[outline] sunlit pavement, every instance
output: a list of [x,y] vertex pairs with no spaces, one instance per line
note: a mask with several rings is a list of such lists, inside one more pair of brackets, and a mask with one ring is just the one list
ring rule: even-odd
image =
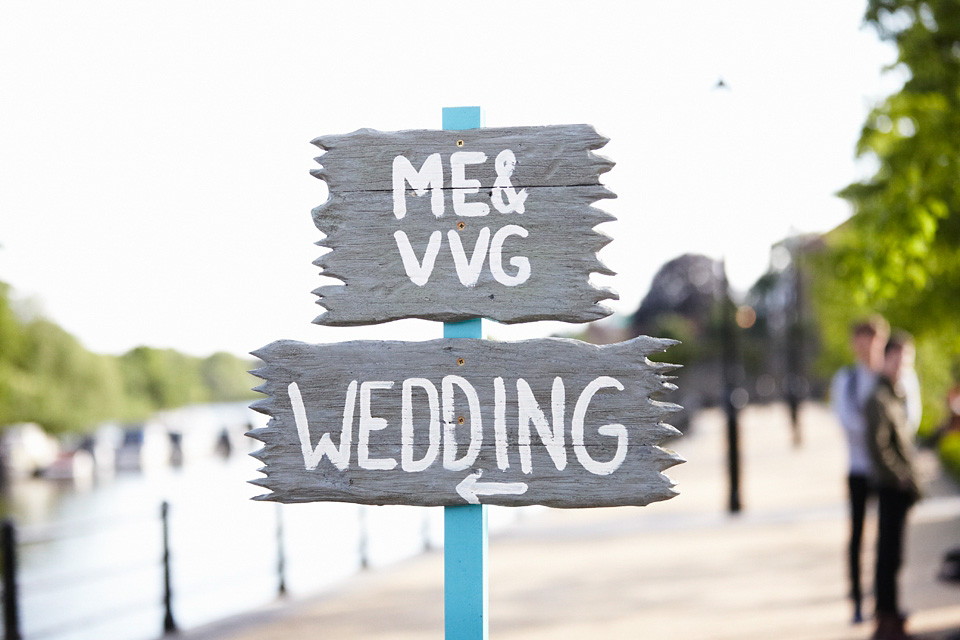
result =
[[[490,637],[503,639],[652,637],[676,639],[868,639],[873,624],[851,625],[844,564],[846,531],[844,446],[838,426],[824,407],[808,404],[801,413],[802,446],[794,448],[784,406],[750,407],[741,414],[742,512],[734,517],[725,513],[728,499],[725,423],[720,412],[703,412],[690,435],[669,444],[689,461],[668,471],[682,494],[673,500],[641,508],[570,510],[530,509],[515,527],[491,538],[489,551]],[[384,569],[360,575],[336,589],[308,600],[284,603],[184,635],[192,639],[265,640],[329,638],[438,638],[443,636],[442,553],[436,552]],[[941,639],[960,630],[960,585],[940,582],[936,577],[944,551],[960,545],[960,494],[954,485],[937,474],[929,456],[924,460],[931,474],[930,497],[911,512],[906,563],[901,579],[903,605],[911,613],[907,629],[923,640]],[[875,523],[871,512],[864,558],[865,582],[870,585]],[[318,570],[322,569],[323,554],[337,551],[317,549]]]

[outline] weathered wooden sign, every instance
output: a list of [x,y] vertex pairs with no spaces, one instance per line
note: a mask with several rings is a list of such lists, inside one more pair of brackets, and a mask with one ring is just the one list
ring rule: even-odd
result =
[[615,292],[589,283],[590,273],[613,274],[595,255],[611,239],[593,227],[614,217],[591,205],[600,199],[616,197],[598,181],[614,163],[592,152],[607,143],[589,124],[448,131],[425,130],[390,132],[362,129],[349,134],[321,136],[312,142],[327,152],[316,160],[323,165],[312,174],[328,183],[329,200],[312,212],[316,226],[327,236],[316,244],[332,249],[315,262],[326,275],[344,282],[314,290],[326,311],[313,322],[336,326],[369,324],[410,317],[452,322],[480,316],[506,323],[546,320],[585,322],[608,316],[611,311],[599,302],[618,298]]
[[536,504],[563,507],[642,505],[674,496],[673,483],[661,472],[683,460],[656,444],[680,432],[661,421],[679,406],[653,399],[658,393],[675,388],[664,374],[677,365],[653,363],[645,357],[676,342],[643,336],[617,345],[598,346],[574,340],[552,338],[509,343],[447,338],[428,342],[358,341],[321,345],[279,340],[254,353],[265,365],[253,373],[266,381],[257,390],[269,396],[252,407],[272,417],[267,427],[249,433],[265,444],[254,456],[263,461],[265,477],[251,481],[272,491],[257,499],[283,502],[338,501],[371,504],[447,505],[484,503],[514,506]]

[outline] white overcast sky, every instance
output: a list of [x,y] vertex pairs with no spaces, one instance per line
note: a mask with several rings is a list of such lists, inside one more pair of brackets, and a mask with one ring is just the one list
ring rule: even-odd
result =
[[[600,204],[620,219],[600,227],[615,239],[600,255],[619,275],[597,279],[622,295],[613,308],[624,314],[636,308],[660,264],[688,251],[726,258],[732,285],[745,290],[767,267],[769,246],[792,231],[825,231],[847,219],[850,208],[832,194],[868,169],[854,160],[854,145],[868,108],[896,85],[880,71],[896,57],[862,22],[861,0],[629,2],[250,2],[240,1],[96,2],[7,0],[0,11],[0,278],[95,351],[117,354],[142,343],[204,355],[220,349],[242,354],[280,338],[325,342],[361,338],[427,339],[440,336],[438,324],[408,320],[370,328],[324,328],[310,323],[321,310],[310,291],[321,283],[311,261],[319,255],[310,210],[326,198],[325,185],[308,174],[319,151],[308,142],[316,136],[368,127],[384,130],[439,128],[442,106],[482,105],[488,126],[590,123],[612,140],[602,153],[618,163],[603,180],[620,197]],[[509,339],[542,335],[570,325],[539,323],[522,327],[487,326],[490,335]],[[721,76],[730,90],[713,90]]]

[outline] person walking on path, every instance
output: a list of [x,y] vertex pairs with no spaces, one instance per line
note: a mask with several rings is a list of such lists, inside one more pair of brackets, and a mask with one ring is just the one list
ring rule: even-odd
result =
[[851,522],[848,549],[848,566],[854,623],[862,622],[861,552],[863,527],[867,502],[872,492],[871,487],[872,466],[866,440],[867,429],[864,408],[876,384],[877,374],[883,364],[883,350],[890,330],[887,324],[879,315],[854,324],[851,331],[851,344],[856,364],[842,368],[834,377],[831,386],[831,405],[846,435],[848,450],[848,486]]
[[900,640],[908,637],[904,629],[905,620],[899,608],[898,595],[898,574],[901,566],[907,514],[911,506],[919,499],[920,493],[914,462],[915,454],[905,395],[900,384],[904,360],[912,356],[912,343],[908,336],[894,335],[886,345],[883,366],[874,391],[866,404],[867,440],[879,501],[879,521],[875,581],[876,616],[877,628],[873,637],[879,640]]

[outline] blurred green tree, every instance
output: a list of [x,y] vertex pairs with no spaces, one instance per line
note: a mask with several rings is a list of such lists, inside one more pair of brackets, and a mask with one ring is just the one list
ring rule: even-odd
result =
[[28,313],[11,302],[10,287],[0,281],[0,426],[20,422],[36,422],[52,432],[83,431],[105,421],[138,421],[159,409],[176,407],[195,402],[242,400],[256,395],[250,389],[257,381],[245,371],[252,368],[252,363],[227,353],[218,353],[205,359],[186,355],[173,350],[138,347],[121,356],[100,355],[90,352],[73,336],[38,313]]
[[909,76],[901,89],[873,110],[862,130],[857,155],[874,157],[879,167],[870,179],[852,184],[839,194],[852,203],[856,214],[831,237],[835,274],[847,284],[857,304],[882,311],[895,324],[919,333],[936,332],[947,324],[956,328],[960,312],[960,215],[960,195],[957,178],[960,167],[960,63],[960,3],[956,0],[870,0],[865,19],[883,38],[896,43],[899,53],[895,67]]
[[128,394],[139,401],[144,401],[149,408],[153,410],[179,406],[208,400],[208,394],[200,374],[199,359],[190,357],[170,349],[159,349],[143,346],[131,350],[119,357]]
[[919,372],[924,386],[925,431],[935,427],[944,414],[943,398],[950,381],[951,362],[960,352],[960,258],[960,138],[955,134],[960,128],[960,2],[956,0],[869,0],[864,20],[884,39],[897,45],[898,59],[892,67],[906,78],[901,89],[884,100],[869,115],[863,127],[857,149],[858,156],[873,158],[877,168],[870,178],[851,184],[839,194],[853,204],[854,216],[826,237],[827,251],[813,260],[819,284],[813,295],[823,331],[824,350],[823,369],[835,369],[847,352],[847,328],[851,320],[872,310],[882,313],[894,326],[912,332],[917,339]]
[[209,394],[209,400],[217,402],[235,400],[239,398],[252,397],[257,395],[249,390],[261,382],[246,372],[256,366],[250,361],[245,360],[225,352],[217,352],[200,362],[200,374]]

